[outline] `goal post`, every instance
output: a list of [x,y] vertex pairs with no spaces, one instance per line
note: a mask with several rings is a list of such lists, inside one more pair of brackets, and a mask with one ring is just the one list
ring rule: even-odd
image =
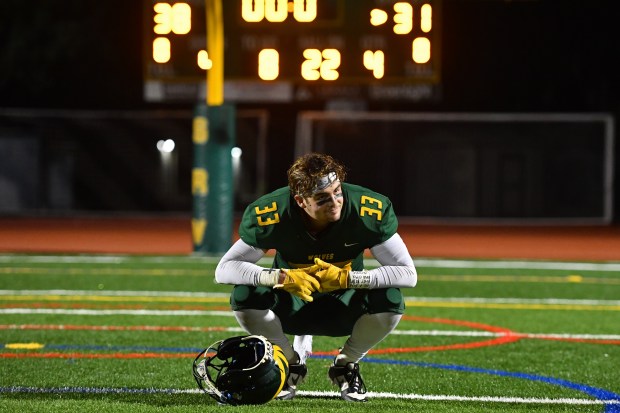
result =
[[612,115],[604,113],[456,113],[416,112],[316,111],[303,111],[298,114],[295,144],[295,156],[314,151],[328,153],[344,162],[349,169],[349,180],[386,194],[391,198],[401,219],[413,221],[488,223],[604,225],[613,220],[614,174],[614,120]]

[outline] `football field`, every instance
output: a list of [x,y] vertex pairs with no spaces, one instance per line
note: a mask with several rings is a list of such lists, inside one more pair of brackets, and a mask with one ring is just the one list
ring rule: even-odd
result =
[[336,412],[558,412],[620,412],[620,263],[599,262],[501,261],[416,259],[419,277],[417,288],[402,290],[407,298],[407,310],[396,331],[376,347],[359,365],[369,393],[368,403],[343,402],[327,378],[327,369],[344,338],[315,337],[307,381],[300,386],[299,396],[289,401],[274,401],[261,406],[221,406],[198,390],[190,369],[194,358],[201,350],[217,340],[242,334],[227,304],[230,286],[214,284],[215,256],[40,255],[0,254],[0,412],[195,412],[200,411],[279,412],[307,411]]

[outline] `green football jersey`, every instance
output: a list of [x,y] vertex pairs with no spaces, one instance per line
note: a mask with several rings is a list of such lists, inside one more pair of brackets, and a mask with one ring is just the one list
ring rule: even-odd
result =
[[365,249],[370,248],[387,240],[396,233],[398,224],[391,201],[385,196],[360,186],[346,183],[342,183],[344,201],[340,219],[325,230],[316,238],[307,232],[302,216],[305,212],[297,206],[287,186],[263,196],[247,207],[242,218],[239,230],[240,237],[245,243],[264,250],[272,249],[276,251],[273,268],[294,268],[312,265],[315,257],[339,266],[352,262],[352,270],[363,270],[363,253]]

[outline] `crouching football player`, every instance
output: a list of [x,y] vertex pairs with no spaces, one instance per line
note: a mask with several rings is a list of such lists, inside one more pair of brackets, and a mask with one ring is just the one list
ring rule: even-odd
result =
[[[240,238],[222,258],[216,269],[215,276],[218,283],[234,284],[230,303],[240,326],[250,334],[262,335],[282,349],[289,363],[289,374],[286,385],[276,398],[283,399],[294,398],[297,387],[307,374],[305,355],[294,350],[311,341],[311,336],[347,337],[328,372],[328,376],[339,388],[342,398],[349,401],[366,401],[366,388],[360,372],[359,362],[369,351],[394,330],[404,311],[404,298],[399,288],[415,286],[417,281],[416,269],[405,244],[397,232],[397,220],[390,199],[364,187],[345,183],[345,167],[330,156],[316,153],[299,157],[288,170],[288,186],[263,196],[248,206],[243,215],[239,230]],[[363,268],[363,252],[368,249],[381,266],[370,271]],[[268,250],[275,250],[275,256],[271,269],[256,264]],[[295,335],[296,346],[292,346],[287,335]]]

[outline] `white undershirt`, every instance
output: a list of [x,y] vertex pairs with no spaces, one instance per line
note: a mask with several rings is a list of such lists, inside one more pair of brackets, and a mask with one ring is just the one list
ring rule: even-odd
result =
[[[417,282],[417,274],[415,266],[405,244],[400,236],[396,233],[388,240],[371,248],[371,253],[381,266],[377,268],[363,272],[359,271],[352,271],[352,275],[364,273],[369,277],[366,288],[407,287],[414,287]],[[242,240],[238,240],[225,254],[220,261],[215,270],[215,281],[220,284],[249,285],[255,286],[262,285],[259,281],[261,272],[268,269],[255,264],[266,254],[264,250],[249,245]]]

